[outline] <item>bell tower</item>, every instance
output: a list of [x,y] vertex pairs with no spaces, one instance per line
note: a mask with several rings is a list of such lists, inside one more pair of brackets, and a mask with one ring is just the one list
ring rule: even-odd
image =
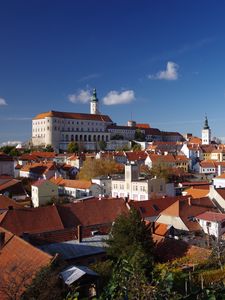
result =
[[93,114],[100,114],[98,106],[99,99],[98,101],[96,89],[94,89],[93,92],[90,103],[90,113]]
[[202,130],[202,145],[207,145],[211,144],[211,130],[208,124],[208,120],[206,115],[205,118],[205,120],[203,129]]

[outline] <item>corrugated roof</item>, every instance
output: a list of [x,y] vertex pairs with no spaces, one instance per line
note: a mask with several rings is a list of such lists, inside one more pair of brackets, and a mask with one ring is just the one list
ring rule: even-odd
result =
[[108,235],[98,235],[91,237],[82,239],[82,242],[79,243],[77,240],[73,240],[65,242],[58,243],[54,243],[46,245],[40,246],[40,249],[52,255],[59,254],[62,258],[66,260],[75,259],[81,257],[104,253],[106,252],[105,248],[106,244],[104,241],[108,239]]

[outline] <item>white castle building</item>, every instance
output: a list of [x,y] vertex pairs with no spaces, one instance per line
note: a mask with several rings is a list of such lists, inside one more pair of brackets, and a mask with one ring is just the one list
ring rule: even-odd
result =
[[62,150],[66,150],[69,142],[74,141],[84,144],[85,148],[91,150],[95,150],[97,142],[103,141],[108,142],[110,139],[110,134],[107,130],[107,127],[113,123],[110,117],[106,115],[101,115],[98,108],[98,100],[95,88],[90,103],[90,114],[52,111],[39,114],[32,119],[32,144],[35,146],[44,146],[51,145],[56,150],[60,149]]
[[[146,140],[150,141],[154,140],[161,141],[179,141],[183,138],[178,132],[163,132],[155,128],[146,128],[140,127],[133,121],[129,121],[127,126],[119,126],[114,123],[108,115],[102,115],[99,110],[99,101],[97,97],[96,89],[94,89],[90,102],[90,113],[77,113],[52,111],[41,113],[32,119],[32,142],[33,146],[37,146],[46,147],[47,145],[51,145],[55,151],[62,150],[67,150],[68,144],[72,141],[78,142],[80,146],[83,145],[86,150],[97,150],[99,147],[99,142],[105,141],[107,145],[107,150],[113,150],[124,147],[131,146],[129,141],[135,139],[135,133],[137,129],[145,135]],[[118,136],[122,136],[122,140],[117,138]]]

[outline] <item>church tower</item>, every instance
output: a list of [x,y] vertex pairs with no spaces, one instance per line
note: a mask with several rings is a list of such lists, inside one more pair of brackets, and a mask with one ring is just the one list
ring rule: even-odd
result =
[[202,130],[202,145],[209,145],[211,142],[211,130],[208,124],[208,120],[206,115],[205,119],[204,126]]
[[98,101],[96,89],[94,89],[93,92],[93,94],[91,98],[90,105],[90,113],[93,114],[100,114],[98,107]]

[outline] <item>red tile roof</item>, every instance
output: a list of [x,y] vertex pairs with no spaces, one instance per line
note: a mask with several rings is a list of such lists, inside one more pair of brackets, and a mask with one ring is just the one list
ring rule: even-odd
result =
[[136,126],[137,128],[141,128],[142,130],[142,128],[145,129],[149,129],[150,127],[151,126],[147,123],[137,123]]
[[57,155],[55,154],[57,153],[53,152],[37,151],[36,151],[34,151],[30,154],[32,155],[43,158],[53,158]]
[[96,198],[84,201],[80,201],[76,203],[72,203],[63,205],[56,205],[60,216],[65,227],[68,228],[74,227],[80,224],[84,226],[94,225],[99,224],[105,224],[112,223],[116,218],[120,214],[128,212],[128,208],[127,208],[124,200],[115,198],[103,198],[100,200]]
[[101,121],[108,122],[112,122],[112,121],[110,117],[106,115],[94,114],[76,113],[64,112],[52,111],[48,111],[50,112],[46,112],[39,114],[32,119],[34,120],[43,119],[47,117],[66,118],[71,119],[88,120]]
[[144,151],[128,151],[130,152],[126,152],[126,154],[128,161],[133,161],[144,160],[146,159],[148,154]]
[[5,234],[5,241],[1,250],[0,261],[1,270],[0,275],[0,299],[3,300],[16,299],[20,299],[21,294],[23,293],[26,288],[26,286],[30,284],[34,276],[42,267],[46,266],[51,263],[52,258],[53,257],[49,255],[34,247],[22,239],[8,231],[0,227],[0,232]]
[[[190,198],[190,201],[189,199],[177,201],[163,211],[162,211],[161,215],[166,215],[174,217],[180,217],[181,219],[189,230],[192,231],[199,230],[200,228],[199,224],[196,222],[192,222],[194,221],[190,219],[202,213],[210,210],[213,211],[217,211],[217,210],[209,198],[205,197],[207,198],[197,199],[199,200]],[[210,205],[211,202],[211,207]]]
[[205,212],[196,216],[196,218],[203,220],[214,222],[221,222],[225,220],[225,214],[221,213],[211,212],[212,211],[209,211]]
[[187,199],[187,196],[177,196],[175,197],[167,197],[148,200],[142,201],[131,201],[130,200],[129,205],[134,207],[139,210],[143,218],[157,216],[164,210],[180,199]]
[[218,188],[216,189],[215,189],[218,194],[225,200],[225,188]]
[[28,172],[30,172],[38,174],[44,174],[49,171],[52,170],[56,170],[56,166],[54,162],[41,162],[39,163],[28,163],[21,168],[21,171]]
[[24,208],[12,210],[9,210],[1,215],[0,216],[0,226],[10,231],[19,236],[20,236],[24,233],[38,233],[50,231],[63,229],[64,227],[61,220],[57,210],[55,206],[45,206],[47,207],[29,208]]
[[201,138],[195,137],[191,137],[188,141],[189,144],[194,144],[201,145],[202,142]]
[[4,180],[6,181],[0,183],[0,191],[4,190],[8,188],[18,184],[19,183],[21,183],[21,181],[16,179],[12,179],[8,180]]
[[13,157],[6,154],[2,152],[0,152],[0,161],[13,161]]
[[7,210],[10,206],[16,208],[21,208],[21,205],[17,203],[12,199],[3,195],[0,195],[0,210]]
[[56,180],[53,176],[50,180],[53,184],[54,183],[59,186],[75,188],[80,189],[88,189],[94,184],[90,181],[86,180],[72,180],[60,178],[56,178]]

